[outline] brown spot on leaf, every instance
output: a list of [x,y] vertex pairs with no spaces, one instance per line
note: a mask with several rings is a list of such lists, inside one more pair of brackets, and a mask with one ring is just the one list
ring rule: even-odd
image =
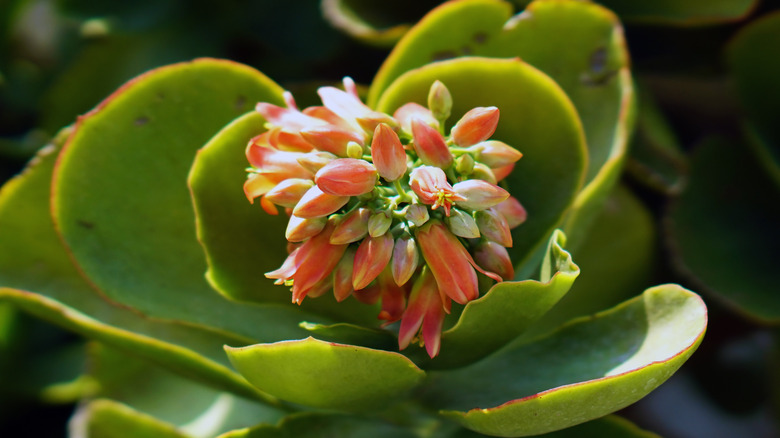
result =
[[463,46],[461,49],[462,54],[464,55],[468,55],[472,54],[472,50],[470,46]]
[[457,52],[452,50],[444,50],[442,51],[434,52],[431,57],[432,62],[433,61],[438,61],[450,59],[454,58],[458,56]]
[[138,126],[143,126],[147,124],[150,120],[148,117],[144,116],[139,116],[141,117],[136,118],[134,122],[135,125]]
[[96,225],[92,222],[81,219],[79,219],[78,221],[77,219],[77,224],[82,227],[86,229],[93,229],[95,226]]
[[239,95],[236,100],[234,104],[237,111],[243,111],[245,108],[247,102],[247,98],[245,96]]
[[488,37],[487,33],[483,32],[477,32],[472,37],[474,42],[478,44],[483,44],[487,41]]
[[603,73],[606,67],[607,59],[607,52],[605,47],[599,47],[591,54],[590,59],[590,69],[593,74],[599,74]]

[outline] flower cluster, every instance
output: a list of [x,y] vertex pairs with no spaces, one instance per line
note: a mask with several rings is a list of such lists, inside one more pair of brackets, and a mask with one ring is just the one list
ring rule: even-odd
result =
[[392,116],[372,110],[360,100],[353,80],[344,78],[345,91],[330,86],[317,90],[324,105],[299,110],[290,93],[285,93],[286,108],[260,102],[256,109],[267,121],[267,131],[251,140],[245,153],[251,165],[244,190],[250,202],[259,197],[261,206],[270,214],[278,214],[277,206],[283,207],[290,217],[286,232],[291,252],[280,268],[265,275],[292,288],[292,301],[300,304],[306,296],[317,297],[332,289],[338,302],[351,296],[368,303],[382,302],[379,316],[387,325],[400,320],[399,346],[402,350],[414,341],[424,345],[431,358],[438,354],[444,315],[450,312],[452,300],[462,305],[479,297],[477,271],[498,282],[515,276],[506,248],[512,245],[511,229],[526,220],[524,207],[496,183],[506,177],[523,154],[501,141],[490,140],[500,119],[497,107],[479,107],[468,111],[445,137],[443,124],[450,114],[453,99],[445,86],[437,80],[430,89],[427,108],[414,102],[403,105]]

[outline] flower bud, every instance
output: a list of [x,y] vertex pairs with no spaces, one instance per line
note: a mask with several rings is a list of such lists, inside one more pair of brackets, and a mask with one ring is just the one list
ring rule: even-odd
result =
[[505,247],[512,247],[512,238],[509,226],[504,216],[494,209],[490,208],[485,210],[479,211],[475,213],[476,224],[484,237]]
[[286,238],[289,242],[302,242],[320,233],[324,228],[327,223],[327,217],[322,217],[306,219],[294,215],[290,217],[285,234]]
[[371,151],[373,163],[381,177],[388,181],[395,181],[406,173],[406,162],[407,156],[397,134],[387,124],[380,124],[375,129],[371,147]]
[[505,281],[510,280],[514,278],[514,268],[506,248],[495,242],[483,240],[474,249],[474,256],[476,263],[485,269],[496,273]]
[[480,107],[474,108],[466,113],[456,124],[451,131],[451,137],[455,144],[461,147],[467,147],[486,140],[492,136],[496,129],[499,117],[499,111],[497,107],[493,106],[489,107]]
[[352,278],[352,282],[354,290],[359,290],[368,286],[384,269],[388,264],[392,256],[393,248],[394,244],[392,236],[387,233],[378,237],[368,237],[362,241],[356,252]]
[[324,193],[319,187],[315,185],[306,192],[293,210],[293,215],[303,218],[312,218],[330,215],[337,211],[347,203],[351,199],[347,196],[337,196]]
[[439,124],[429,109],[422,106],[416,103],[407,103],[397,109],[393,117],[399,122],[401,130],[408,134],[412,135],[412,120],[415,118],[419,119],[426,124],[435,128],[438,128]]
[[432,210],[442,206],[445,210],[445,214],[449,216],[452,203],[456,201],[465,201],[465,198],[457,194],[449,183],[443,169],[432,166],[421,166],[412,170],[410,174],[410,186],[421,202],[428,205],[432,205]]
[[424,164],[438,167],[444,169],[448,168],[453,162],[453,158],[448,147],[439,131],[418,118],[413,118],[411,122],[415,151]]
[[520,202],[514,197],[510,196],[509,198],[495,206],[494,209],[504,216],[510,229],[512,229],[523,223],[527,218],[527,212]]
[[313,151],[304,154],[297,159],[299,164],[313,175],[314,174],[327,164],[338,157],[332,153],[321,151]]
[[325,193],[338,196],[356,196],[373,191],[377,181],[377,172],[375,167],[370,163],[364,160],[349,158],[341,158],[332,161],[319,170],[315,176],[315,181],[318,187]]
[[432,220],[416,231],[415,237],[424,259],[435,278],[439,288],[445,292],[450,298],[460,304],[465,304],[478,297],[477,276],[469,261],[470,256],[459,240],[440,221]]
[[347,146],[347,157],[355,159],[362,159],[363,153],[363,147],[359,143],[353,142],[349,142]]
[[405,215],[406,219],[412,222],[415,226],[419,227],[426,223],[430,218],[428,210],[425,206],[418,204],[413,204],[408,207]]
[[514,163],[496,168],[492,168],[492,171],[495,176],[496,181],[500,181],[507,177],[513,170],[515,165]]
[[497,181],[493,172],[489,167],[482,163],[476,162],[473,169],[471,176],[470,174],[471,179],[478,179],[486,181],[492,184],[496,184]]
[[333,284],[334,296],[339,303],[351,295],[353,291],[352,282],[352,276],[354,261],[356,250],[350,246],[346,250],[343,256],[333,271]]
[[[402,317],[399,333],[399,349],[403,350],[407,347],[420,329],[427,353],[432,358],[436,356],[440,349],[441,332],[445,315],[444,309],[447,304],[443,304],[436,278],[426,268],[415,282],[412,288],[407,307]],[[444,299],[449,301],[449,297]]]
[[393,248],[392,263],[392,276],[397,285],[401,286],[410,280],[417,268],[419,263],[419,254],[415,239],[407,233],[405,233],[396,240]]
[[266,193],[265,198],[270,202],[283,207],[293,208],[300,200],[307,191],[314,185],[313,181],[307,179],[289,178],[279,183],[272,189]]
[[473,172],[475,164],[473,157],[469,154],[464,154],[456,159],[456,171],[462,175],[469,175]]
[[371,237],[377,237],[385,234],[388,230],[392,224],[392,219],[383,212],[379,212],[374,214],[369,218],[368,227],[368,232]]
[[340,157],[347,157],[347,146],[350,142],[363,143],[364,139],[362,135],[355,132],[341,129],[332,125],[325,125],[308,128],[300,132],[301,136],[318,150],[332,153]]
[[453,208],[450,212],[450,215],[445,218],[445,222],[452,233],[459,237],[470,238],[475,238],[480,237],[480,231],[474,218],[469,214],[457,208]]
[[484,210],[496,205],[509,197],[509,193],[505,190],[497,186],[481,180],[472,179],[457,183],[453,187],[454,192],[465,200],[455,202],[457,205],[463,208],[471,210]]
[[452,97],[446,86],[437,79],[431,86],[428,96],[428,106],[434,118],[442,122],[450,116],[453,103]]
[[517,162],[522,156],[521,152],[503,142],[496,140],[486,140],[468,148],[476,152],[479,161],[492,168],[496,168],[506,166]]
[[377,285],[380,289],[381,293],[381,310],[377,318],[386,321],[381,325],[384,327],[401,319],[405,309],[406,303],[406,294],[404,288],[396,284],[389,269],[385,268],[380,274],[377,279]]
[[364,238],[368,233],[368,224],[371,211],[365,208],[359,208],[342,217],[338,222],[331,236],[330,241],[331,244],[346,244],[358,241]]
[[369,114],[369,115],[355,119],[363,130],[367,133],[373,133],[378,125],[383,124],[388,125],[392,128],[398,127],[397,121],[388,115],[378,112],[373,112]]

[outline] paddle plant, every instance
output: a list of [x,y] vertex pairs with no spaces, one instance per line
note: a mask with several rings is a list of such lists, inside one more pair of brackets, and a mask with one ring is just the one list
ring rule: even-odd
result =
[[[367,88],[345,77],[343,84],[318,88],[321,104],[300,109],[291,93],[251,67],[225,60],[205,59],[158,68],[132,80],[61,132],[0,194],[0,298],[98,342],[90,348],[89,391],[70,425],[73,436],[102,436],[124,430],[133,436],[178,437],[380,436],[415,437],[522,436],[550,433],[645,436],[629,422],[609,414],[642,398],[672,375],[700,344],[706,325],[706,309],[697,295],[676,285],[658,285],[611,309],[542,330],[537,324],[573,286],[581,271],[571,255],[599,241],[591,232],[620,174],[631,129],[634,94],[620,22],[604,7],[579,1],[536,1],[515,17],[509,4],[497,1],[463,0],[438,6],[404,35]],[[597,280],[612,285],[609,275]]]

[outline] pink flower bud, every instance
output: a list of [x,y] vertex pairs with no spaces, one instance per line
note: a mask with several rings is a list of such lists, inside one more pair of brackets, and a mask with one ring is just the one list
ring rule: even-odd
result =
[[470,238],[475,238],[480,237],[480,230],[474,218],[469,214],[457,208],[452,208],[449,216],[445,218],[445,222],[452,233],[459,237]]
[[254,199],[265,194],[276,186],[280,182],[284,180],[284,177],[278,174],[250,174],[244,184],[243,188],[245,195],[250,202],[253,203]]
[[419,261],[419,255],[415,239],[410,234],[404,234],[395,241],[392,258],[392,272],[393,278],[397,285],[401,286],[408,282],[418,267]]
[[301,155],[296,161],[313,175],[331,161],[332,161],[338,157],[332,153],[321,151],[312,151]]
[[378,112],[373,112],[365,116],[356,118],[356,120],[365,133],[371,133],[375,131],[376,127],[382,124],[388,125],[392,128],[397,128],[398,124],[396,120],[386,114]]
[[274,188],[267,192],[265,198],[269,201],[277,205],[284,207],[293,208],[300,200],[307,191],[314,185],[313,181],[308,179],[290,178],[278,183]]
[[484,240],[478,244],[474,250],[474,256],[475,260],[479,265],[488,270],[497,273],[504,281],[514,279],[514,268],[506,248],[495,242]]
[[327,222],[327,218],[323,217],[307,219],[302,218],[292,215],[289,220],[285,235],[287,240],[290,242],[302,242],[320,233],[324,228]]
[[285,178],[294,178],[311,179],[312,174],[298,163],[298,159],[304,155],[303,153],[295,152],[282,151],[259,145],[255,143],[250,143],[247,147],[245,152],[248,160],[258,173],[279,175]]
[[375,129],[371,147],[371,151],[373,162],[380,176],[388,181],[395,181],[406,173],[406,154],[398,136],[387,124],[379,124]]
[[332,153],[340,157],[347,157],[347,144],[352,141],[362,145],[364,141],[364,135],[355,132],[342,129],[332,125],[325,125],[305,129],[300,132],[301,136],[318,150]]
[[503,215],[491,207],[490,209],[479,211],[475,213],[476,223],[482,236],[505,247],[512,247],[512,238],[510,229],[506,220]]
[[514,163],[496,168],[491,168],[497,182],[502,180],[508,176],[513,170],[515,165]]
[[369,237],[363,240],[357,250],[354,264],[352,280],[353,287],[356,291],[362,289],[367,286],[382,272],[389,262],[391,258],[393,250],[393,238],[388,233],[378,237]]
[[445,292],[451,299],[460,304],[465,304],[478,297],[477,276],[465,255],[467,251],[456,237],[438,220],[432,220],[416,231],[416,239],[425,261],[435,278],[439,288]]
[[427,207],[419,204],[411,204],[408,208],[404,217],[415,225],[415,226],[420,227],[428,221],[430,217]]
[[411,123],[414,142],[414,147],[417,154],[424,164],[434,166],[445,169],[452,165],[453,161],[452,155],[442,136],[439,131],[418,118],[413,118]]
[[456,124],[451,131],[451,136],[455,144],[461,147],[467,147],[486,140],[492,136],[496,129],[499,117],[499,111],[497,107],[480,107],[474,108],[466,113]]
[[504,216],[510,229],[512,229],[524,223],[527,218],[527,212],[520,202],[514,197],[510,196],[509,198],[494,207],[496,210]]
[[389,269],[386,268],[377,278],[377,285],[381,291],[381,299],[382,305],[378,318],[385,321],[381,326],[384,327],[400,319],[404,312],[406,304],[406,291],[400,286],[395,283]]
[[442,302],[441,296],[438,289],[437,282],[428,270],[424,270],[420,276],[413,285],[406,310],[403,314],[399,331],[399,349],[405,349],[411,342],[421,328],[423,341],[427,352],[431,358],[435,357],[440,349],[441,332],[445,315],[444,309],[446,304]]
[[335,244],[346,244],[358,241],[364,238],[368,233],[368,223],[371,214],[370,210],[363,208],[359,208],[342,217],[337,223],[336,227],[332,234],[330,243]]
[[356,250],[351,246],[349,246],[334,270],[333,275],[333,284],[334,296],[339,303],[351,295],[353,291],[352,282],[352,275]]
[[454,192],[465,200],[455,202],[457,205],[463,208],[471,210],[483,210],[494,206],[508,198],[509,194],[506,190],[482,180],[472,179],[457,183],[453,187]]
[[430,110],[416,103],[406,103],[395,111],[394,117],[399,123],[402,130],[408,134],[412,135],[412,119],[416,118],[420,120],[424,123],[435,128],[439,126],[438,122]]
[[383,212],[379,212],[374,214],[369,218],[368,227],[368,232],[371,237],[377,237],[382,235],[386,233],[392,224],[392,219]]
[[503,142],[496,140],[489,140],[478,143],[468,149],[477,152],[479,161],[492,168],[497,168],[509,165],[518,161],[522,156],[521,152]]
[[302,218],[314,218],[329,215],[337,211],[349,201],[350,196],[337,196],[325,193],[316,185],[307,191],[298,203],[293,210],[293,214]]
[[319,170],[315,176],[315,181],[318,187],[325,193],[338,196],[356,196],[370,192],[374,189],[377,181],[377,172],[375,167],[370,163],[364,160],[349,158],[341,158],[332,161]]

